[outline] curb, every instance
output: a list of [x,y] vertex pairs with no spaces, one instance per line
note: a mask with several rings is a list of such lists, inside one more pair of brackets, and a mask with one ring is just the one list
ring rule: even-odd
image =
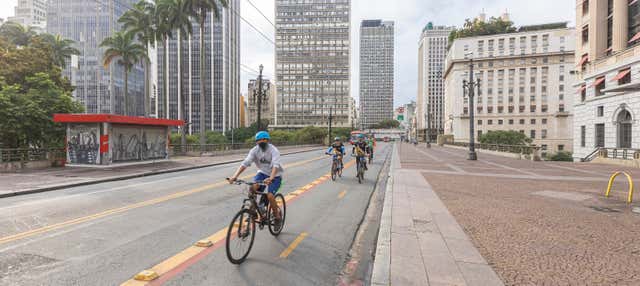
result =
[[[183,167],[163,170],[146,172],[128,175],[110,177],[89,181],[80,182],[50,186],[41,188],[18,191],[8,193],[0,194],[0,198],[13,197],[23,195],[39,193],[57,190],[67,188],[83,186],[103,183],[130,179],[150,176],[163,174],[184,171],[197,169],[228,164],[241,162],[245,159],[235,159],[226,161],[194,166]],[[315,151],[324,149],[324,147],[312,148],[304,150],[283,153],[280,155],[290,155],[295,154]]]
[[380,221],[380,226],[377,239],[371,278],[371,285],[390,285],[391,243],[391,227],[392,219],[391,214],[393,198],[393,172],[395,168],[394,160],[397,155],[397,146],[394,144],[392,151],[387,183],[384,196],[383,208]]

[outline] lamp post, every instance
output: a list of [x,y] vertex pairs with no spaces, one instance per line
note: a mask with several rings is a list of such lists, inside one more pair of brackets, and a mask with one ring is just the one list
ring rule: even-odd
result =
[[474,92],[475,88],[479,88],[480,84],[480,78],[474,81],[473,74],[473,53],[471,52],[464,55],[470,55],[469,69],[469,80],[463,80],[463,90],[467,90],[467,94],[469,99],[469,126],[470,132],[468,160],[477,160],[477,154],[475,150],[475,143],[474,132],[475,134],[474,125]]
[[428,96],[427,98],[427,103],[425,115],[426,119],[425,118],[426,124],[426,129],[425,133],[426,141],[426,146],[427,148],[431,148],[430,136],[431,122],[430,109],[430,105],[428,101]]
[[262,63],[259,67],[258,87],[258,91],[256,95],[257,96],[256,101],[257,99],[257,129],[258,131],[262,131],[261,124],[261,116],[262,98],[263,94],[262,89],[262,75],[263,67]]

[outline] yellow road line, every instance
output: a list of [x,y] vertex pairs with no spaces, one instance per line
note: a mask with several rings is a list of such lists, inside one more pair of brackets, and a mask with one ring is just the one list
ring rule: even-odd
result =
[[339,193],[338,198],[338,199],[342,199],[345,195],[346,194],[346,190],[343,190],[343,191]]
[[[169,271],[176,268],[189,259],[199,254],[208,248],[204,248],[195,246],[191,246],[153,267],[149,270],[155,271],[160,277]],[[301,187],[285,196],[285,201],[288,202],[298,196],[310,190],[318,184],[328,180],[331,176],[323,175],[321,177],[306,185]],[[226,239],[226,234],[228,227],[225,227],[214,234],[201,240],[208,240],[213,244],[219,243],[224,239]],[[138,286],[147,285],[152,282],[146,281],[140,281],[133,278],[121,284],[121,286]],[[344,167],[345,169],[354,165],[354,161],[349,161]],[[296,247],[294,245],[289,253]]]
[[305,239],[308,234],[305,232],[303,232],[281,253],[279,257],[282,258],[287,258],[292,251]]
[[[112,209],[87,216],[78,218],[27,231],[3,237],[0,237],[0,245],[44,233],[60,229],[69,226],[75,225],[102,218],[111,215],[119,214],[131,210],[143,207],[157,204],[171,200],[180,198],[214,188],[218,188],[227,184],[226,180],[217,183],[205,185],[194,189],[179,192],[165,196],[152,199],[117,208]],[[295,163],[289,165],[285,165],[287,168],[306,164],[310,162],[324,158],[324,156],[320,156],[315,158]],[[247,179],[252,177],[253,175],[242,176],[242,179]]]

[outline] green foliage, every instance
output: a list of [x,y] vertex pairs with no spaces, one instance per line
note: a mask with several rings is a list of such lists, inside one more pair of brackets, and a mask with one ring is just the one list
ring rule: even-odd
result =
[[27,147],[41,147],[62,146],[65,133],[64,125],[53,123],[52,116],[56,113],[75,113],[82,112],[83,107],[72,99],[69,91],[59,86],[51,79],[49,74],[43,73],[37,73],[26,78],[24,86],[19,84],[8,85],[4,82],[0,82],[0,146],[12,148]]
[[531,138],[527,137],[526,135],[516,131],[491,131],[487,133],[480,136],[479,140],[481,143],[488,144],[513,145],[527,145],[532,142]]
[[[171,133],[170,136],[170,144],[179,145],[181,141],[181,135],[178,133]],[[196,144],[198,141],[198,136],[196,135],[187,135],[186,138],[187,144]]]
[[328,134],[327,128],[316,127],[312,126],[308,126],[295,131],[295,137],[297,142],[308,144],[323,144],[324,140]]
[[224,144],[228,143],[227,141],[227,137],[220,132],[210,131],[205,132],[206,138],[206,144]]
[[449,38],[449,45],[451,45],[455,39],[460,38],[477,36],[486,35],[490,35],[508,33],[513,33],[517,31],[516,27],[514,26],[512,21],[505,21],[498,17],[492,17],[487,21],[481,21],[478,19],[471,20],[466,18],[464,25],[461,29],[455,29],[450,33]]
[[271,139],[272,137],[272,142],[280,143],[287,142],[292,142],[296,141],[295,134],[289,131],[281,130],[274,130],[270,132]]
[[572,162],[573,160],[572,153],[564,151],[558,151],[557,153],[549,157],[549,160],[552,161],[565,161]]
[[385,119],[372,126],[372,128],[377,129],[390,129],[397,128],[400,126],[400,122],[394,119]]
[[31,40],[36,34],[35,30],[29,26],[24,26],[16,22],[8,21],[0,26],[0,36],[4,38],[9,42],[15,46],[27,46]]
[[73,47],[74,41],[67,39],[62,38],[60,35],[40,34],[33,38],[41,41],[46,44],[51,48],[53,64],[58,66],[62,68],[66,68],[66,60],[70,59],[72,55],[80,55],[80,51]]
[[330,140],[332,140],[336,137],[340,137],[343,141],[343,142],[348,141],[351,135],[351,131],[353,131],[353,129],[349,128],[332,128],[332,132]]
[[525,32],[543,30],[554,29],[558,29],[567,28],[568,22],[558,22],[554,23],[549,23],[536,25],[522,26],[518,28],[518,32]]

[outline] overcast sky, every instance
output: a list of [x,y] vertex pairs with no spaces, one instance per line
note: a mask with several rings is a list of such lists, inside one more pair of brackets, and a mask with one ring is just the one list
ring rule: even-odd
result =
[[[417,88],[417,45],[421,31],[425,24],[430,21],[436,25],[461,26],[466,18],[473,18],[483,10],[489,16],[498,16],[507,10],[516,25],[524,25],[563,21],[568,21],[572,27],[575,20],[575,0],[539,0],[533,1],[491,0],[352,0],[352,26],[351,95],[357,99],[358,95],[359,24],[364,19],[379,19],[395,21],[396,34],[395,93],[395,105],[398,106],[416,98]],[[260,64],[264,64],[266,76],[272,77],[274,73],[274,46],[246,23],[242,21],[241,61],[246,67],[242,67],[242,92],[246,93],[248,78],[255,78],[255,73],[248,70],[257,70]],[[274,13],[274,0],[241,0],[241,15],[270,39],[274,40],[274,27],[247,2],[255,4],[273,23]],[[11,16],[17,0],[0,0],[0,18]]]

